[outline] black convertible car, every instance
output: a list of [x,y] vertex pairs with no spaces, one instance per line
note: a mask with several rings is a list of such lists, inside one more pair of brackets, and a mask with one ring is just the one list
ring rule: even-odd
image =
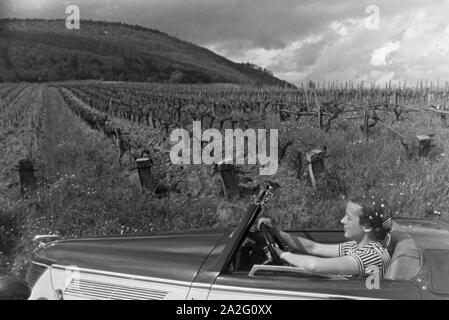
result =
[[[25,284],[9,277],[3,277],[0,281],[0,294],[10,298],[50,299],[297,299],[449,299],[449,225],[436,221],[420,219],[395,219],[389,249],[392,259],[385,277],[375,286],[367,286],[367,280],[360,278],[346,278],[334,275],[310,274],[299,268],[278,264],[273,241],[266,232],[255,229],[254,224],[260,213],[269,190],[265,189],[259,194],[259,198],[248,210],[234,230],[199,231],[186,233],[167,233],[142,236],[104,237],[53,241],[40,247],[32,257]],[[342,230],[300,230],[290,232],[323,243],[339,243],[344,241]]]

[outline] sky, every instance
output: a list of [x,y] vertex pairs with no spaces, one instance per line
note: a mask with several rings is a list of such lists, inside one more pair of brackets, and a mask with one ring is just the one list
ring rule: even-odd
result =
[[387,81],[406,81],[410,85],[426,79],[442,83],[449,80],[449,0],[379,0],[375,1],[357,0],[136,0],[0,0],[0,17],[35,18],[66,18],[65,8],[69,5],[78,5],[81,19],[119,21],[153,28],[207,48],[235,62],[251,62],[272,71],[275,76],[296,84],[307,81],[361,81],[383,83]]

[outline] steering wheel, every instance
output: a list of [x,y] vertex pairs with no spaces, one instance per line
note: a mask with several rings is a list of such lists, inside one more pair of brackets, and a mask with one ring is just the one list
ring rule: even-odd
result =
[[267,257],[271,263],[271,264],[278,265],[283,265],[282,259],[280,257],[274,248],[275,248],[275,242],[272,238],[271,234],[268,232],[267,227],[263,224],[260,226],[267,248],[269,252],[266,252]]

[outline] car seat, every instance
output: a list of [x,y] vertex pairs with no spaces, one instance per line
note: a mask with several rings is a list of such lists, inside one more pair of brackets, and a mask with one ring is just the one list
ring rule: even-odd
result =
[[384,278],[392,280],[409,280],[415,276],[419,271],[421,267],[421,253],[414,241],[406,232],[393,228],[391,235],[391,239],[389,244],[387,247],[391,257],[391,261]]

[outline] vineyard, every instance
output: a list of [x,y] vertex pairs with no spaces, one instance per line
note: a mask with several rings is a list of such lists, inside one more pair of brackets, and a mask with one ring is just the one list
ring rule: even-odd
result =
[[[274,117],[283,122],[293,118],[297,121],[302,117],[315,117],[319,128],[327,132],[331,129],[331,123],[337,119],[355,119],[360,116],[364,121],[379,121],[376,112],[381,111],[394,114],[396,122],[400,120],[401,115],[412,112],[433,112],[439,114],[444,125],[447,113],[446,109],[449,97],[449,88],[423,87],[423,83],[415,89],[388,86],[382,90],[378,87],[364,88],[362,83],[355,87],[348,83],[323,88],[311,83],[299,90],[285,89],[225,88],[205,86],[126,84],[76,84],[65,88],[97,112],[82,116],[85,121],[90,121],[98,127],[103,127],[109,117],[124,119],[131,122],[145,125],[153,129],[157,127],[162,128],[165,135],[169,135],[170,129],[188,126],[193,121],[201,121],[206,128],[215,128],[219,129],[241,127],[242,129],[263,125],[269,117]],[[368,123],[371,127],[375,125]]]
[[[349,83],[307,83],[296,89],[223,85],[196,85],[78,81],[42,85],[18,84],[0,84],[0,151],[2,155],[0,189],[0,268],[20,273],[26,257],[34,245],[31,239],[37,234],[58,232],[64,237],[123,234],[229,226],[238,221],[252,197],[263,183],[269,182],[279,187],[265,213],[279,221],[284,228],[337,228],[341,217],[342,197],[352,194],[372,192],[382,194],[389,202],[396,216],[429,217],[448,220],[449,168],[449,131],[446,123],[449,87],[421,82],[412,88],[404,84],[388,84],[384,87]],[[227,129],[279,129],[278,172],[272,176],[259,176],[257,165],[173,165],[168,157],[171,148],[170,131],[182,127],[191,133],[193,121],[201,121],[203,129],[214,128],[222,132]],[[25,174],[34,177],[27,182],[23,179],[19,161],[27,160],[34,165]]]

